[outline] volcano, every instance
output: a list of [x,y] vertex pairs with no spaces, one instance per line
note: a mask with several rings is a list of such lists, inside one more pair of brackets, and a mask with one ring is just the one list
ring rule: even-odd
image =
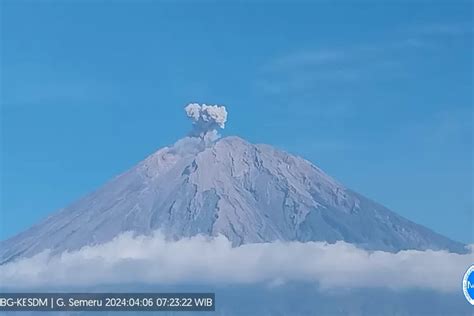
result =
[[5,263],[21,257],[29,257],[47,249],[55,253],[80,249],[85,246],[104,243],[127,231],[147,235],[159,229],[167,238],[176,239],[202,234],[212,236],[223,234],[236,246],[243,244],[279,241],[324,241],[331,243],[341,240],[365,249],[395,252],[407,249],[425,250],[430,249],[462,253],[466,251],[463,244],[451,240],[400,216],[379,204],[347,188],[307,160],[263,144],[252,144],[238,137],[215,138],[215,133],[201,133],[181,139],[172,146],[160,149],[129,170],[115,178],[96,191],[48,217],[40,223],[0,244],[0,263]]
[[444,249],[454,252],[464,252],[464,246],[399,216],[386,208],[345,187],[308,161],[276,149],[268,145],[255,145],[237,137],[225,137],[209,144],[200,138],[186,137],[171,147],[162,148],[126,172],[120,175],[95,192],[62,209],[24,232],[0,244],[0,259],[4,263],[18,257],[31,256],[47,249],[57,253],[109,241],[122,232],[132,231],[138,234],[149,234],[159,229],[168,237],[174,239],[201,234],[212,236],[223,234],[235,245],[250,243],[281,241],[325,241],[332,243],[341,240],[355,244],[366,249],[395,252],[406,249]]

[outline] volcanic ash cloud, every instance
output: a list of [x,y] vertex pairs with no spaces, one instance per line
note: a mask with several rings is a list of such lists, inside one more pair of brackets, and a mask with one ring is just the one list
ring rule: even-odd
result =
[[194,103],[189,103],[185,108],[186,113],[188,117],[192,120],[193,124],[193,130],[191,134],[193,136],[205,137],[205,135],[209,133],[216,134],[219,129],[223,129],[227,120],[227,112],[225,106],[200,104]]

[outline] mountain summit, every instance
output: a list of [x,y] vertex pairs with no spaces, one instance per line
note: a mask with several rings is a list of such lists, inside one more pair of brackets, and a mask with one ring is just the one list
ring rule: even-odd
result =
[[[47,249],[57,253],[109,241],[124,231],[133,231],[138,234],[149,234],[159,229],[168,237],[174,239],[201,234],[212,236],[223,234],[235,245],[250,243],[281,241],[325,241],[331,243],[342,240],[366,249],[395,252],[406,249],[444,249],[454,252],[465,252],[464,245],[449,239],[399,216],[386,208],[345,187],[308,161],[276,149],[268,145],[252,144],[238,137],[227,137],[216,140],[200,128],[200,134],[186,137],[169,147],[162,148],[129,170],[115,178],[96,191],[54,214],[22,233],[0,244],[0,263],[5,263],[20,257],[28,257]],[[201,119],[194,111],[193,116]]]

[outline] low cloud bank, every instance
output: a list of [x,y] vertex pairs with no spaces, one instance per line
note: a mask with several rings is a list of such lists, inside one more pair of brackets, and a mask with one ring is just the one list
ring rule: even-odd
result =
[[246,284],[263,283],[277,285],[292,281],[316,282],[322,289],[345,288],[375,288],[406,289],[410,288],[429,289],[444,292],[459,291],[462,276],[468,266],[474,262],[472,247],[470,253],[462,255],[443,251],[417,251],[411,250],[394,253],[379,251],[369,252],[343,242],[328,244],[320,242],[283,242],[252,244],[235,247],[223,236],[212,238],[200,236],[174,241],[168,241],[158,232],[151,236],[135,236],[131,233],[126,233],[105,244],[85,247],[80,250],[53,256],[48,252],[0,266],[0,283],[1,287],[24,288],[51,286],[91,286],[103,284],[141,283],[146,284],[182,284],[192,282],[214,284]]

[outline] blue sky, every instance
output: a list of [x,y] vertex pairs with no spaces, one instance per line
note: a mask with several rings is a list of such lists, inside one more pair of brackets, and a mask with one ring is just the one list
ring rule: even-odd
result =
[[172,143],[190,130],[183,108],[189,101],[227,105],[229,120],[223,135],[238,135],[254,142],[270,144],[305,157],[351,188],[387,206],[402,215],[457,240],[474,243],[473,200],[473,27],[472,6],[469,1],[422,1],[410,3],[401,1],[339,2],[335,4],[323,1],[294,3],[287,2],[233,3],[203,2],[199,3],[155,1],[71,1],[57,2],[1,1],[1,187],[0,240],[23,230],[49,214],[91,191],[162,146]]

